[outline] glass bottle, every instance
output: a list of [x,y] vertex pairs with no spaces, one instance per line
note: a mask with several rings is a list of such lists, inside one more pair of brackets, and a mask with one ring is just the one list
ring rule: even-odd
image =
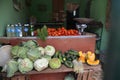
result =
[[29,24],[24,24],[23,31],[23,36],[28,36],[29,26]]
[[30,36],[34,36],[34,25],[32,23],[30,26]]

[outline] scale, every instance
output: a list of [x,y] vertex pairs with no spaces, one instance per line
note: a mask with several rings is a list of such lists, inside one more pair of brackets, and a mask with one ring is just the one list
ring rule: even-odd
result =
[[76,27],[78,30],[80,34],[81,32],[81,35],[85,35],[85,31],[84,33],[85,28],[87,28],[87,24],[91,23],[93,20],[94,19],[84,18],[74,18],[73,20],[77,21],[76,22]]

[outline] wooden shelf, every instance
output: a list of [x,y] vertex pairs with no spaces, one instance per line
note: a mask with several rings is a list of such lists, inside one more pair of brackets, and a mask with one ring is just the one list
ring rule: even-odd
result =
[[[47,68],[46,69],[39,72],[40,71],[33,70],[24,74],[19,73],[21,72],[17,72],[16,71],[15,76],[18,75],[28,75],[37,74],[48,73],[46,74],[51,73],[60,73],[69,72],[73,72],[73,68],[69,68],[64,65],[62,65],[59,69],[55,69]],[[88,64],[83,64],[84,66],[84,71],[87,70],[92,70],[96,71],[97,70],[101,70],[101,65],[92,66],[86,65]],[[6,73],[0,73],[0,75],[4,75],[5,77]]]

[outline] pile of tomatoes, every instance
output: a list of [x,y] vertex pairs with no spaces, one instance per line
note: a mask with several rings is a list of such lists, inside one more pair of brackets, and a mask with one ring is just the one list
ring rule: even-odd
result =
[[71,36],[80,35],[78,31],[74,29],[70,29],[68,30],[63,27],[59,28],[55,29],[57,28],[49,28],[47,29],[49,37],[50,36]]

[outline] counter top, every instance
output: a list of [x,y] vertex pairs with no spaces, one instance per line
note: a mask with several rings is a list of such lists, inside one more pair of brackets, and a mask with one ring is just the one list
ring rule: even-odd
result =
[[[86,33],[85,35],[81,35],[73,36],[50,36],[46,37],[49,39],[54,38],[64,38],[62,39],[67,38],[85,38],[96,37],[96,35],[91,33]],[[10,38],[15,39],[17,39],[15,38],[20,39],[37,39],[37,37],[31,37],[27,36],[29,37],[0,37],[2,39],[12,39]]]

